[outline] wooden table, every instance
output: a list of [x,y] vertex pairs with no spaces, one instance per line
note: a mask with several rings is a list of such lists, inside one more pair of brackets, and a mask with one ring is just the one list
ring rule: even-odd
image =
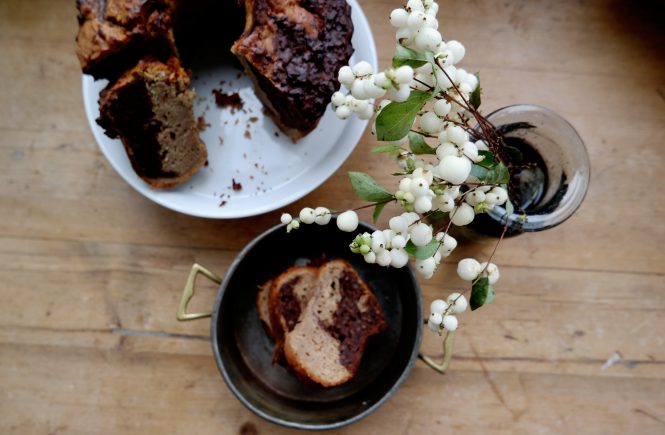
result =
[[[665,433],[665,222],[665,35],[663,2],[478,0],[441,2],[443,33],[466,44],[465,68],[482,74],[485,111],[518,102],[542,104],[563,115],[576,127],[587,144],[593,166],[591,186],[584,204],[575,216],[555,230],[506,240],[496,258],[503,270],[496,301],[486,309],[463,315],[450,374],[438,376],[420,362],[397,394],[372,416],[338,433],[389,434],[467,433]],[[73,0],[0,0],[0,345],[0,434],[109,433],[240,433],[253,425],[259,434],[291,432],[258,419],[231,395],[218,373],[208,343],[208,321],[179,323],[174,319],[182,284],[194,260],[223,272],[243,245],[279,220],[279,211],[249,219],[220,221],[192,218],[165,209],[140,196],[113,171],[96,146],[83,113],[80,70],[74,54],[75,12]],[[345,174],[349,170],[369,171],[387,185],[390,161],[368,153],[375,141],[367,133],[349,160],[327,183],[288,209],[294,211],[305,205],[331,204],[340,209],[357,204]],[[456,259],[489,254],[493,241],[480,239],[462,246],[433,279],[422,283],[427,302],[462,287],[454,272]],[[394,42],[386,17],[399,1],[367,0],[362,2],[375,32],[382,67],[388,65]],[[215,291],[200,291],[193,308],[210,307]],[[436,355],[438,342],[428,334],[423,349]],[[602,366],[615,352],[621,358],[609,368]]]

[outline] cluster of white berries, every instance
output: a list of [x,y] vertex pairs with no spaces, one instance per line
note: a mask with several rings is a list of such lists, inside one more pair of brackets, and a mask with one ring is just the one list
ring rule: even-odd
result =
[[460,278],[466,281],[472,282],[481,277],[486,277],[490,285],[494,285],[498,280],[500,276],[499,270],[496,264],[484,262],[481,263],[472,258],[466,258],[458,262],[457,273]]
[[458,320],[455,314],[459,314],[467,310],[468,302],[464,295],[456,292],[450,294],[446,300],[438,299],[433,301],[430,306],[430,315],[428,319],[428,325],[429,329],[440,334],[444,330],[454,332],[458,326]]
[[[280,220],[282,224],[286,225],[287,233],[300,227],[300,224],[311,224],[315,223],[319,225],[326,225],[331,221],[332,215],[331,211],[327,208],[323,207],[318,207],[314,208],[306,207],[299,212],[298,218],[294,218],[288,213],[283,213]],[[337,225],[340,230],[347,232],[352,232],[356,230],[359,223],[359,219],[357,213],[351,209],[338,215],[337,220]]]
[[415,263],[416,269],[424,278],[431,278],[442,259],[450,255],[457,245],[457,241],[451,236],[442,232],[433,235],[433,230],[431,226],[420,221],[420,216],[414,212],[406,212],[389,220],[389,228],[359,235],[355,238],[351,245],[352,252],[362,254],[366,262],[383,266],[391,266],[397,268],[405,267],[408,262],[409,255],[405,248],[410,241],[415,247],[424,247],[434,240],[439,243],[433,255],[425,259],[417,259]]
[[[431,63],[427,63],[415,70],[414,80],[410,85],[416,89],[426,90],[437,85],[452,99],[453,105],[448,107],[446,111],[453,113],[464,112],[455,101],[461,102],[469,99],[469,94],[475,90],[478,85],[477,77],[461,69],[456,69],[454,65],[460,62],[465,57],[465,48],[461,43],[455,40],[444,41],[438,30],[439,23],[436,17],[438,10],[438,4],[431,0],[409,0],[405,7],[393,10],[390,15],[390,23],[397,28],[396,38],[400,44],[417,52],[431,52],[442,68],[434,67]],[[441,109],[445,106],[442,102]]]
[[309,207],[305,207],[300,212],[298,218],[293,218],[289,213],[282,213],[280,221],[281,219],[282,224],[287,225],[287,232],[289,232],[300,227],[300,223],[307,224],[315,223],[321,225],[325,225],[329,223],[331,219],[331,214],[330,210],[324,207],[317,207],[314,209]]
[[388,90],[393,101],[405,101],[410,95],[410,86],[415,72],[410,66],[402,66],[396,69],[390,68],[382,72],[374,74],[372,66],[367,61],[361,61],[353,66],[343,66],[338,73],[338,80],[350,93],[346,94],[341,91],[334,92],[331,99],[336,115],[343,120],[355,113],[361,119],[369,119],[373,116],[375,107],[371,100],[383,97]]
[[436,16],[439,7],[437,3],[431,0],[409,0],[404,8],[399,8],[392,11],[390,15],[390,21],[393,26],[397,27],[396,38],[402,45],[412,48],[418,51],[424,51],[437,52],[443,40],[438,28],[439,24]]
[[485,186],[479,186],[465,194],[465,202],[474,209],[474,213],[483,213],[492,210],[497,205],[504,205],[508,198],[507,190],[498,186],[497,187]]

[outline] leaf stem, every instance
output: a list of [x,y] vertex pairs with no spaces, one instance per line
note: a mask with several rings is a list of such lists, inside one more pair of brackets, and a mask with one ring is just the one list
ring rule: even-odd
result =
[[367,204],[351,209],[353,211],[358,211],[364,209],[373,207],[377,205],[387,204],[388,203],[397,200],[394,196],[390,198],[385,200]]

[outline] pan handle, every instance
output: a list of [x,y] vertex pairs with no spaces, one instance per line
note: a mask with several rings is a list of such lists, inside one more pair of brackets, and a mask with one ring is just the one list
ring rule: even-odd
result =
[[218,284],[221,284],[222,278],[203,266],[195,262],[192,266],[183,291],[179,307],[177,313],[177,319],[180,321],[186,321],[209,317],[210,317],[212,313],[187,313],[187,306],[194,294],[197,275],[202,274],[212,281]]
[[443,354],[441,362],[437,362],[430,357],[419,353],[418,357],[426,364],[431,368],[441,374],[445,374],[450,364],[452,358],[454,342],[454,332],[447,332],[443,340]]

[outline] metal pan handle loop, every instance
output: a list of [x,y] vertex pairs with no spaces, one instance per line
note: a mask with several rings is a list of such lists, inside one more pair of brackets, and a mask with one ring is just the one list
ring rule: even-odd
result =
[[197,275],[202,274],[217,284],[221,284],[222,278],[217,275],[213,272],[197,263],[193,263],[191,270],[186,282],[178,309],[177,314],[177,319],[180,321],[186,321],[209,317],[210,317],[212,313],[187,313],[187,306],[194,294]]

